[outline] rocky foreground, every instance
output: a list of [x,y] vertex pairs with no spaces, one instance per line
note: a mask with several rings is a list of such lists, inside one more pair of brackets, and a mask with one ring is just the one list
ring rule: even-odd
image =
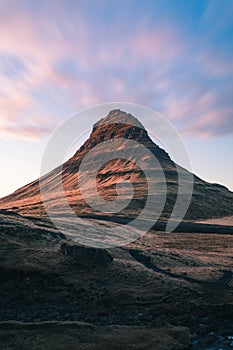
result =
[[86,249],[75,245],[54,229],[48,220],[22,217],[12,212],[0,211],[0,241],[1,245],[0,268],[1,291],[0,306],[0,348],[5,350],[14,349],[133,349],[157,350],[168,349],[233,349],[233,284],[232,275],[233,237],[231,233],[232,228],[221,233],[211,233],[211,225],[207,233],[198,233],[178,232],[170,234],[153,230],[141,239],[125,247],[105,250]]

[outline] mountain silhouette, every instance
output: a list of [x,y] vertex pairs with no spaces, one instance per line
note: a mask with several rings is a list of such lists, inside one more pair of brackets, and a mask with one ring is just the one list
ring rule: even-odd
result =
[[[189,220],[199,220],[233,215],[233,193],[222,185],[209,183],[192,174],[175,163],[170,157],[167,152],[154,143],[141,123],[130,114],[116,109],[109,112],[107,116],[99,120],[93,127],[91,135],[74,155],[60,167],[53,170],[44,176],[41,180],[37,180],[21,188],[0,200],[0,208],[15,211],[22,215],[33,216],[47,216],[40,191],[40,182],[46,194],[46,201],[50,208],[59,215],[65,214],[61,205],[61,194],[58,189],[57,180],[60,175],[62,179],[62,186],[67,201],[74,212],[81,216],[100,218],[104,217],[130,220],[136,217],[144,208],[148,194],[148,181],[155,183],[158,195],[162,186],[162,179],[160,175],[160,168],[163,172],[167,189],[165,205],[161,213],[157,213],[161,220],[166,220],[170,217],[176,202],[179,187],[177,170],[183,174],[183,179],[187,178],[185,186],[189,187],[189,181],[193,181],[193,192],[191,202],[184,219]],[[100,198],[110,205],[117,197],[117,188],[119,183],[124,184],[118,199],[127,202],[127,206],[118,212],[101,210],[97,210],[91,206],[87,197],[94,202],[92,189],[97,187]],[[146,172],[150,175],[148,180],[145,175],[145,170],[136,163],[139,144],[144,147],[151,153],[144,158],[150,158],[152,163],[154,157],[158,162],[151,169],[147,166]],[[95,168],[102,156],[109,154],[111,159],[101,165],[94,180],[89,178],[89,170]],[[80,167],[85,157],[90,154],[85,172],[80,173]],[[130,199],[127,187],[130,182],[133,187],[133,195]],[[130,155],[130,159],[120,157],[122,150]],[[84,200],[79,186],[83,187],[87,194]],[[157,210],[156,206],[150,209],[149,215],[153,215]],[[115,155],[111,158],[112,151]]]

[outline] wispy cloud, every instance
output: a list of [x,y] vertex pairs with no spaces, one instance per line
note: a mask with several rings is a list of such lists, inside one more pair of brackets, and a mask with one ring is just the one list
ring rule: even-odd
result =
[[228,110],[227,108],[223,108],[218,110],[210,110],[196,119],[190,122],[188,126],[183,130],[183,136],[197,136],[201,138],[206,139],[214,137],[228,134],[233,133],[232,110]]
[[[81,2],[68,2],[60,1],[59,6],[54,2],[47,3],[43,1],[38,5],[31,1],[18,2],[11,1],[0,3],[0,130],[15,137],[41,137],[44,133],[48,133],[59,120],[79,108],[98,103],[116,100],[136,102],[157,109],[178,125],[185,135],[212,137],[233,132],[231,127],[233,108],[231,92],[233,88],[233,68],[232,64],[233,48],[227,45],[231,22],[227,21],[227,30],[223,20],[220,27],[208,35],[207,24],[213,22],[214,13],[211,5],[207,6],[200,21],[201,27],[199,35],[187,33],[181,23],[167,18],[151,21],[148,14],[142,13],[138,2],[133,16],[129,14],[121,18],[114,12],[102,13],[104,7],[108,7],[107,2],[99,2],[102,11],[95,13],[96,5],[87,7]],[[223,46],[219,33],[223,30],[226,42]],[[43,123],[35,122],[38,115],[43,117]],[[227,7],[221,18],[228,18]]]

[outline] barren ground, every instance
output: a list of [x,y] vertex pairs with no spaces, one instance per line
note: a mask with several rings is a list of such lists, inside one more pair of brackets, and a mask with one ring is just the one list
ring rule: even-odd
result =
[[0,268],[1,291],[0,326],[0,348],[4,350],[13,349],[145,349],[191,349],[191,336],[194,349],[232,349],[231,341],[233,318],[233,234],[191,233],[187,232],[167,234],[163,232],[152,231],[141,239],[127,246],[108,250],[115,260],[107,267],[89,266],[82,267],[74,258],[65,256],[59,247],[66,240],[45,220],[29,219],[2,211],[0,215],[0,239],[1,245]]

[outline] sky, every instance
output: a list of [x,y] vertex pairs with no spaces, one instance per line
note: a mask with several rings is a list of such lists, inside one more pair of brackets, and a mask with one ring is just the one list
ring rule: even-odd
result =
[[21,186],[39,177],[41,160],[47,143],[54,130],[70,115],[86,107],[101,103],[116,101],[137,103],[158,111],[175,126],[183,138],[191,159],[193,171],[207,181],[221,183],[233,191],[233,164],[232,160],[233,138],[233,1],[229,0],[152,0],[95,0],[55,0],[48,1],[28,0],[0,0],[0,143],[1,155],[0,196],[7,195]]

